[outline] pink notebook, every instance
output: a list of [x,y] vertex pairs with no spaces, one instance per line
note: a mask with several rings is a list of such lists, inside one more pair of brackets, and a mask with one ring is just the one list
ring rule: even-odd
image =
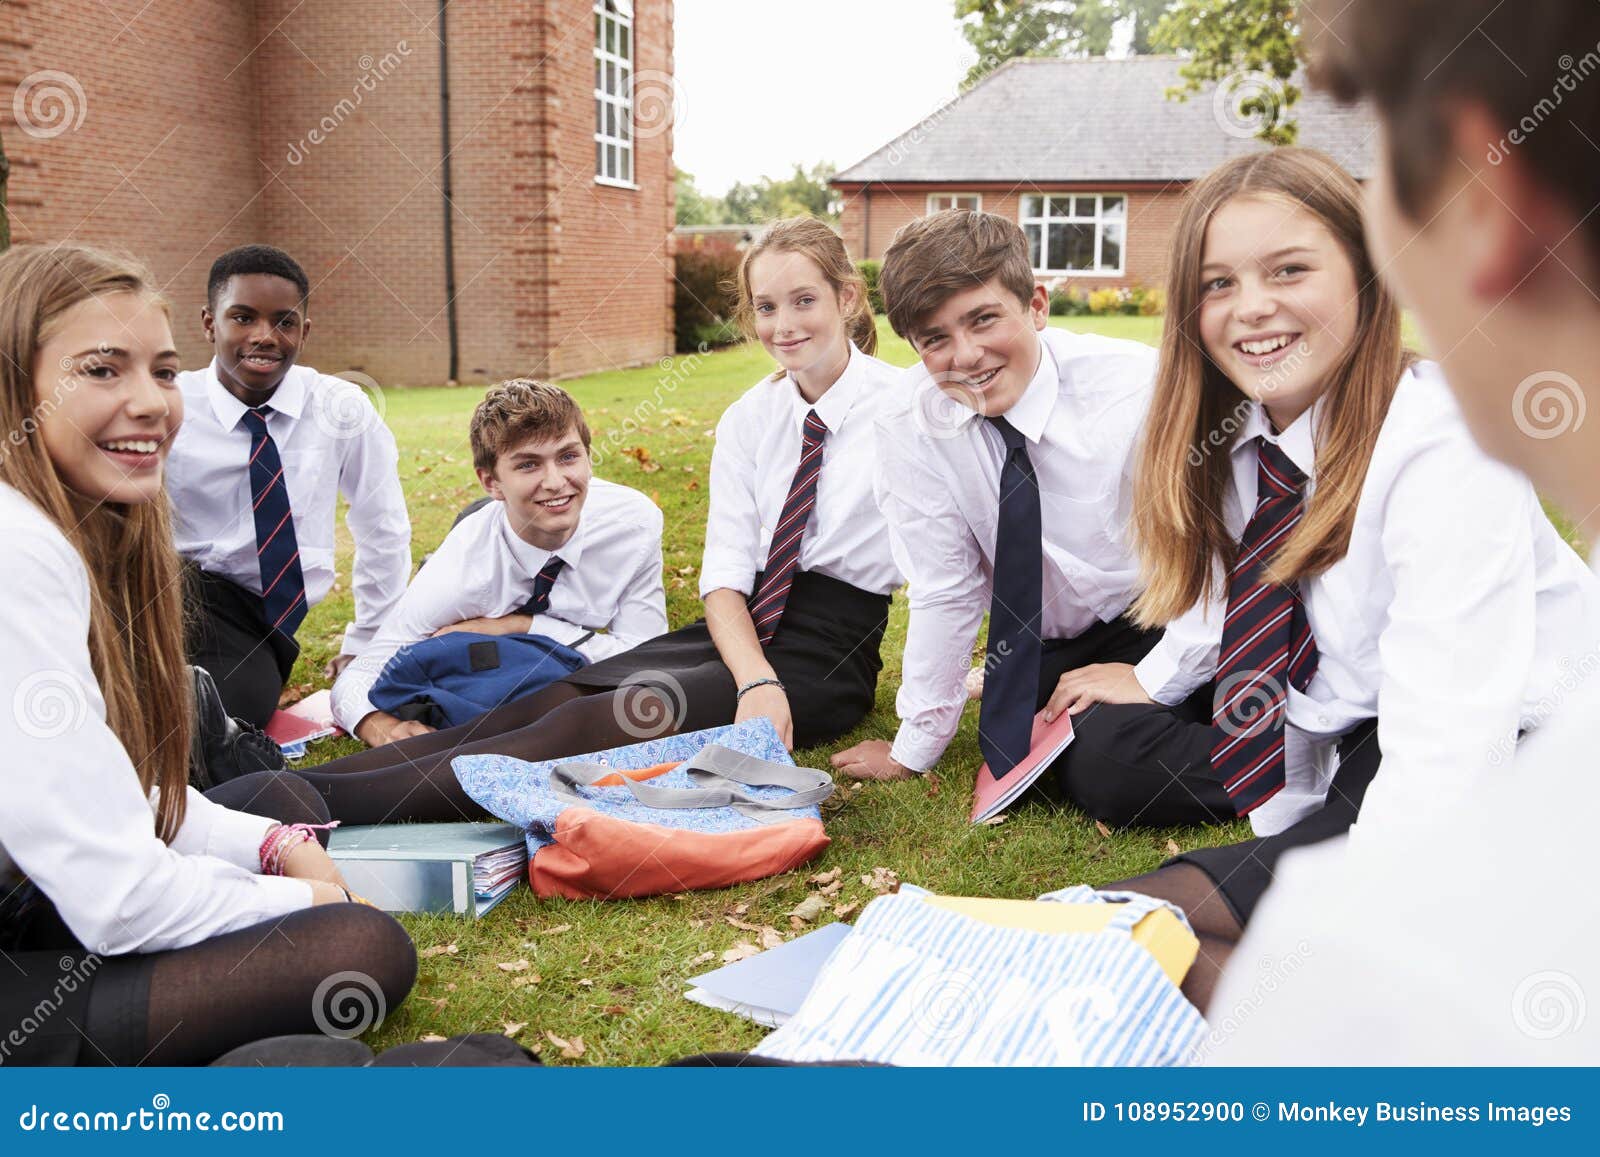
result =
[[316,692],[288,708],[275,711],[265,729],[268,736],[283,747],[302,745],[340,732],[333,722],[330,691],[326,689]]
[[1029,754],[1011,771],[998,779],[992,775],[986,762],[977,772],[970,822],[977,824],[989,819],[1003,810],[1035,782],[1072,741],[1073,733],[1070,714],[1064,713],[1052,723],[1046,723],[1042,711],[1035,716]]

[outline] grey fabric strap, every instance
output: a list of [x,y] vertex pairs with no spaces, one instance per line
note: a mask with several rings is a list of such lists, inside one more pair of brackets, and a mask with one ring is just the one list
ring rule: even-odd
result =
[[[680,766],[697,786],[690,788],[663,787],[622,777],[637,802],[658,809],[686,809],[730,806],[741,814],[763,823],[778,822],[793,818],[787,812],[819,804],[833,793],[834,783],[825,772],[757,758],[714,743]],[[558,763],[551,772],[550,787],[558,798],[580,803],[589,801],[578,789],[617,773],[619,769],[601,764],[573,761]],[[782,787],[790,789],[790,794],[774,798],[756,797],[742,790],[741,786]]]

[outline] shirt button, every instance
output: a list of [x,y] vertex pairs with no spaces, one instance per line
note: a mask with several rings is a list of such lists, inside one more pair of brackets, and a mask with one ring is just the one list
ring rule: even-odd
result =
[[1321,725],[1326,726],[1331,725],[1331,720],[1329,716],[1323,714],[1318,716],[1318,720]]

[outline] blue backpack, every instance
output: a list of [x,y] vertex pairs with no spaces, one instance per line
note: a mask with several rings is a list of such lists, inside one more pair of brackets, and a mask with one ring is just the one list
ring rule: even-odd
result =
[[586,665],[587,660],[579,651],[541,635],[490,635],[467,632],[454,632],[405,646],[386,663],[368,696],[375,707],[400,718],[419,721],[437,728],[457,726],[499,706],[532,693]]

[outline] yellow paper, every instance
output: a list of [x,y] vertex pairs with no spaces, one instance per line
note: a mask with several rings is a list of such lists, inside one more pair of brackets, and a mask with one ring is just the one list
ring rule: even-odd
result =
[[[1123,905],[1119,903],[1080,904],[1022,900],[937,896],[924,897],[932,905],[970,917],[995,926],[1049,933],[1103,931]],[[1132,939],[1150,953],[1175,985],[1181,985],[1198,954],[1198,939],[1168,908],[1158,908],[1143,916],[1132,929]]]

